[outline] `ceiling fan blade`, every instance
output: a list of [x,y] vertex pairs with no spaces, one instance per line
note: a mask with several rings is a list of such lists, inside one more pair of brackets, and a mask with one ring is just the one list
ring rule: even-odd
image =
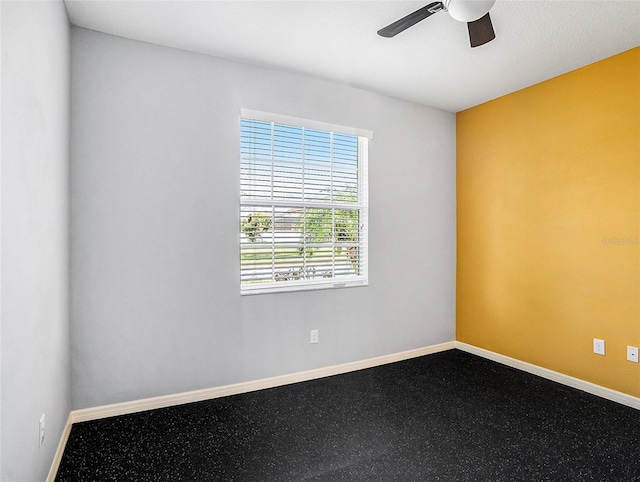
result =
[[381,37],[391,38],[435,13],[436,13],[444,9],[442,2],[434,2],[420,9],[381,29],[377,32]]
[[476,47],[489,42],[495,38],[495,34],[489,14],[489,12],[482,17],[474,21],[467,23],[471,47]]

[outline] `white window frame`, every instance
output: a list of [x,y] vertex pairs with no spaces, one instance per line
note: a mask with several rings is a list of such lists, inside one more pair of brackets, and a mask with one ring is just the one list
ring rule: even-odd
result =
[[[241,109],[240,120],[253,120],[283,125],[349,135],[358,137],[358,201],[356,205],[359,212],[359,224],[360,222],[358,253],[359,257],[359,275],[345,277],[310,279],[302,279],[291,281],[274,281],[251,284],[240,281],[240,295],[247,295],[284,292],[342,288],[368,286],[368,143],[373,137],[373,132],[368,130],[349,127],[318,121],[245,109]],[[264,205],[265,207],[276,206],[277,202],[259,202],[251,198],[244,199],[241,193],[240,198],[239,222],[242,218],[242,207],[247,206]],[[314,208],[319,206],[312,202],[305,201],[285,204]],[[242,233],[239,233],[239,267],[242,274]],[[341,205],[333,202],[333,208],[340,209]],[[352,209],[355,205],[345,205],[344,207]]]

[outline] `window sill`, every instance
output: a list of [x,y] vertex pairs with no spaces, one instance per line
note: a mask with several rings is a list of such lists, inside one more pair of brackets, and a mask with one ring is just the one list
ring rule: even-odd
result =
[[336,289],[359,287],[363,287],[368,286],[368,280],[363,278],[328,282],[327,281],[304,283],[288,282],[264,283],[259,285],[249,286],[243,286],[240,291],[241,296],[279,293]]

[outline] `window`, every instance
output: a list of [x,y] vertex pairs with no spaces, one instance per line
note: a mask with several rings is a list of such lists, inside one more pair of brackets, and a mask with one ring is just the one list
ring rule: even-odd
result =
[[240,124],[241,162],[240,171],[241,187],[240,214],[241,293],[245,294],[367,285],[367,157],[368,141],[372,136],[370,132],[310,121],[243,110]]

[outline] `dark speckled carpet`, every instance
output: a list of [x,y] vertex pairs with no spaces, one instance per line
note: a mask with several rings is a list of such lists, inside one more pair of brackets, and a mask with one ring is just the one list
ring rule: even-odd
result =
[[456,350],[444,352],[356,372],[278,388],[73,425],[56,481],[495,481],[640,481],[640,411]]

